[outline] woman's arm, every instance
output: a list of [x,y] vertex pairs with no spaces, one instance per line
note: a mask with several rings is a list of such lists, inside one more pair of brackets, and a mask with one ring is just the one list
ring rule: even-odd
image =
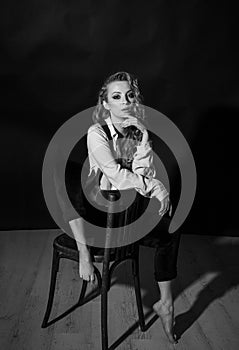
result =
[[69,224],[72,232],[76,241],[79,252],[80,250],[85,248],[87,243],[86,244],[86,240],[84,230],[84,219],[80,217],[79,218],[69,221]]
[[[65,222],[68,222],[76,242],[79,253],[79,273],[80,277],[87,281],[91,281],[91,282],[95,281],[94,267],[91,258],[90,252],[86,243],[85,229],[84,224],[84,219],[77,215],[76,211],[72,207],[67,205],[62,194],[62,185],[59,180],[59,178],[56,171],[54,173],[54,183],[56,191],[56,194],[60,208],[61,208],[63,217]],[[80,212],[83,213],[84,209],[81,205],[80,208]]]
[[[132,172],[136,173],[146,177],[150,179],[152,184],[151,197],[155,197],[161,202],[161,207],[159,213],[163,215],[168,210],[170,201],[169,198],[169,193],[161,182],[155,178],[156,174],[155,168],[153,164],[153,153],[149,139],[148,131],[144,125],[137,118],[133,117],[129,117],[123,122],[122,126],[125,127],[132,125],[136,126],[140,130],[142,134],[142,139],[139,145],[136,146],[136,151],[134,154],[134,158],[132,164]],[[142,194],[140,190],[138,191]]]
[[90,252],[86,243],[84,227],[84,219],[80,217],[80,218],[69,221],[69,224],[73,233],[77,246],[79,253],[79,273],[80,277],[87,281],[95,282],[95,278],[94,267],[91,257]]
[[122,127],[125,128],[129,126],[134,126],[139,130],[141,131],[142,135],[142,139],[140,143],[136,147],[136,152],[134,153],[132,165],[132,171],[137,174],[145,176],[149,178],[155,177],[156,173],[155,168],[153,164],[153,152],[150,144],[148,132],[145,126],[140,122],[138,118],[137,118],[130,116],[122,123]]
[[94,127],[89,129],[88,134],[87,141],[88,151],[94,159],[100,169],[108,179],[111,184],[119,190],[129,189],[134,188],[138,188],[142,190],[145,194],[151,190],[149,181],[144,182],[147,180],[143,176],[133,173],[127,169],[121,167],[121,165],[117,163],[114,157],[110,148],[109,141],[105,135],[103,130],[99,127]]
[[119,190],[131,189],[134,188],[142,194],[142,195],[151,197],[164,198],[168,193],[162,183],[159,187],[159,181],[153,178],[148,178],[139,174],[131,172],[127,169],[121,167],[121,165],[117,163],[114,157],[110,148],[109,141],[104,133],[103,129],[99,126],[94,126],[89,129],[87,140],[88,150],[91,155],[94,159],[100,169],[105,175],[113,186]]
[[134,154],[134,156],[132,164],[132,171],[137,174],[145,176],[151,179],[151,178],[155,177],[156,173],[155,168],[153,164],[153,152],[149,142],[143,143],[141,141],[141,144],[137,146],[136,151]]

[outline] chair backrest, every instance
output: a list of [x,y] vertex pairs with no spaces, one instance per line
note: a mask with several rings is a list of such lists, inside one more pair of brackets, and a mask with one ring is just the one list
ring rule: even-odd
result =
[[[107,196],[110,204],[108,209],[107,222],[106,234],[105,247],[107,249],[114,246],[116,257],[118,259],[124,259],[124,257],[129,255],[134,252],[136,242],[134,240],[134,234],[132,226],[129,224],[135,221],[140,215],[144,207],[148,200],[142,196],[140,196],[133,188],[132,190],[116,191],[104,191],[104,196]],[[124,210],[125,205],[124,200],[130,192],[134,195],[129,197],[135,200]]]

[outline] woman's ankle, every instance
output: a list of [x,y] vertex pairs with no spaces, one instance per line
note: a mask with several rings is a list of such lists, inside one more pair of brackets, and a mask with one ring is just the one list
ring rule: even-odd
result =
[[173,300],[171,298],[163,299],[161,298],[157,303],[156,301],[156,305],[158,303],[164,307],[169,308],[173,308]]

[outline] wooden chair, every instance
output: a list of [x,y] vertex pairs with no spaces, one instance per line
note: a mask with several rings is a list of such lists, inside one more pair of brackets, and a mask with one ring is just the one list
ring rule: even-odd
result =
[[[57,275],[60,259],[69,259],[79,262],[79,255],[75,240],[65,233],[63,233],[54,239],[53,246],[53,253],[51,277],[49,294],[47,306],[44,318],[42,324],[42,328],[46,328],[61,319],[80,306],[88,302],[97,296],[101,294],[101,328],[102,350],[108,350],[108,331],[107,318],[108,292],[110,289],[112,276],[115,269],[118,265],[129,259],[132,261],[132,271],[139,318],[139,323],[141,331],[146,331],[145,320],[143,310],[140,287],[139,270],[139,244],[135,243],[126,246],[114,248],[109,248],[111,237],[111,229],[113,225],[114,215],[113,211],[116,199],[118,199],[119,193],[118,191],[108,191],[108,199],[110,204],[108,210],[107,216],[106,239],[105,248],[92,247],[91,250],[92,258],[93,262],[103,263],[102,276],[95,265],[95,272],[98,284],[97,289],[85,297],[88,282],[83,280],[82,286],[79,298],[77,303],[53,320],[49,321],[49,319],[52,308],[55,290]],[[132,216],[137,209],[137,205],[136,204],[133,211],[130,212]]]

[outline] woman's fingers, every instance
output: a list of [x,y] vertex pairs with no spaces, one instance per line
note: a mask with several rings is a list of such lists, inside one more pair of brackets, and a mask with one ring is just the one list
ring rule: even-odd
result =
[[82,279],[87,281],[88,282],[94,283],[96,279],[95,278],[95,274],[91,275],[84,275],[80,274],[80,278],[82,278]]
[[163,200],[161,203],[161,207],[159,211],[159,215],[162,216],[164,215],[166,210],[165,206],[165,202]]
[[96,278],[95,280],[95,274],[94,274],[90,276],[90,281],[91,283],[95,283]]
[[171,217],[171,213],[170,202],[169,196],[165,198],[161,201],[161,206],[159,211],[159,215],[162,216],[169,210],[169,214]]
[[94,282],[95,280],[94,266],[92,262],[87,259],[84,259],[81,255],[79,262],[79,275],[82,279],[87,281],[88,282]]
[[120,125],[124,128],[127,127],[131,125],[133,125],[137,127],[141,132],[144,132],[145,128],[139,121],[136,117],[128,116],[127,119]]

